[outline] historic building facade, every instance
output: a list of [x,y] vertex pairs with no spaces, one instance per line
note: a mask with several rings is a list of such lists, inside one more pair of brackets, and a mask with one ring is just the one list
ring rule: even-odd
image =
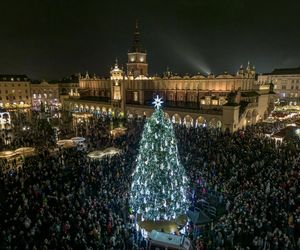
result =
[[35,110],[40,110],[43,104],[46,110],[57,110],[59,107],[59,85],[54,83],[50,84],[45,81],[41,81],[43,82],[38,82],[32,83],[30,89],[31,89],[32,109]]
[[57,81],[48,82],[44,81],[31,81],[27,75],[15,74],[0,74],[0,109],[7,111],[29,111],[30,109],[39,111],[42,103],[46,110],[58,110],[63,102],[64,99],[67,98],[79,97],[78,89],[79,85],[78,76],[74,75],[64,79]]
[[300,103],[300,67],[296,68],[293,68],[275,69],[270,73],[266,73],[258,76],[258,82],[263,83],[268,83],[272,82],[274,85],[274,90],[276,93],[279,101],[289,105],[299,105]]
[[30,107],[31,105],[30,86],[30,82],[29,78],[25,75],[19,75],[1,74],[0,77],[0,107],[4,108],[8,110],[22,109],[26,109]]
[[270,93],[269,84],[258,84],[255,78],[256,73],[255,68],[248,63],[245,69],[242,65],[235,75],[227,72],[217,75],[212,74],[207,76],[199,74],[192,76],[180,76],[167,71],[161,77],[157,76],[149,76],[148,71],[147,54],[140,42],[140,33],[136,24],[136,29],[134,35],[133,44],[128,53],[127,72],[120,69],[117,62],[111,70],[109,79],[105,79],[87,74],[79,77],[79,88],[80,98],[71,98],[65,101],[65,108],[75,112],[90,112],[98,114],[102,113],[117,116],[137,117],[148,116],[153,112],[153,108],[151,104],[154,97],[158,95],[162,97],[164,101],[164,112],[171,118],[174,123],[180,123],[190,126],[206,126],[217,127],[234,131],[247,125],[253,124],[262,119],[266,118],[272,109],[273,97]]

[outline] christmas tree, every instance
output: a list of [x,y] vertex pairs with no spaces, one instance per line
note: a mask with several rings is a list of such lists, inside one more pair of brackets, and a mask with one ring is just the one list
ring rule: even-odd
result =
[[140,142],[139,153],[136,162],[136,168],[133,174],[133,181],[131,187],[131,192],[130,203],[132,210],[136,213],[141,214],[143,219],[152,221],[161,220],[171,220],[181,215],[185,214],[189,207],[189,203],[186,197],[187,193],[187,187],[188,183],[184,168],[180,163],[176,139],[171,121],[165,117],[164,113],[161,108],[162,100],[157,96],[154,102],[156,108],[155,111],[145,124],[142,138]]

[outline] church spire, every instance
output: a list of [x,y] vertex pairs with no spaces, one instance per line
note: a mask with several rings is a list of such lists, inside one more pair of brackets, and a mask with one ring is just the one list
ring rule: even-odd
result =
[[148,76],[148,70],[147,55],[146,51],[143,47],[140,40],[140,33],[138,20],[136,20],[135,25],[135,30],[133,38],[133,42],[131,47],[128,52],[127,73],[127,75],[133,76],[135,78],[139,76]]
[[130,50],[130,52],[140,52],[145,53],[145,51],[142,45],[140,39],[140,37],[139,24],[137,19],[135,25],[135,29],[134,36],[132,46]]

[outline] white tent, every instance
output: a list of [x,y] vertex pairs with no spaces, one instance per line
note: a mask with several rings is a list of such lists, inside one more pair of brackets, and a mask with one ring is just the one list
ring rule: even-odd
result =
[[100,160],[104,157],[108,157],[107,156],[111,157],[115,155],[117,155],[121,153],[121,150],[113,147],[109,147],[111,148],[108,148],[104,150],[102,150],[94,151],[88,154],[88,157],[95,160]]
[[59,140],[58,142],[57,140],[57,145],[61,147],[68,148],[76,147],[76,145],[74,141],[72,140]]
[[85,142],[85,138],[83,137],[74,137],[69,140],[71,140],[75,143],[77,144]]

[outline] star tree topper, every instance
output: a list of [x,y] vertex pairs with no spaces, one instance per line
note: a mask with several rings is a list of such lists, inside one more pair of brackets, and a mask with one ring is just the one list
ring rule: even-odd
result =
[[159,97],[158,94],[152,103],[156,109],[160,109],[160,107],[161,107],[163,102],[161,97]]

